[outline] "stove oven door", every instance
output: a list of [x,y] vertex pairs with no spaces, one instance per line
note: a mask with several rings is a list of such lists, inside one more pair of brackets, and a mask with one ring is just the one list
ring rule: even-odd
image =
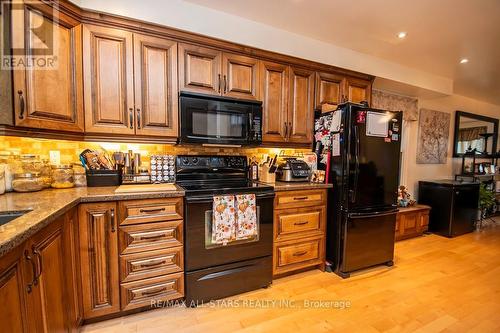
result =
[[186,271],[190,271],[207,268],[230,263],[272,255],[273,219],[273,205],[274,193],[256,193],[256,205],[258,229],[258,235],[250,239],[229,242],[226,244],[217,244],[212,241],[212,218],[213,196],[186,196],[185,201],[185,249],[186,253],[185,258],[185,267]]

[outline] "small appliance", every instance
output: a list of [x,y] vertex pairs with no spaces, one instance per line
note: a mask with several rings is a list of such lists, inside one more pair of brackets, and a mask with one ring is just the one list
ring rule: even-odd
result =
[[309,181],[310,171],[310,167],[305,161],[294,158],[287,158],[283,163],[278,166],[276,173],[276,179],[280,181],[287,182],[305,182]]

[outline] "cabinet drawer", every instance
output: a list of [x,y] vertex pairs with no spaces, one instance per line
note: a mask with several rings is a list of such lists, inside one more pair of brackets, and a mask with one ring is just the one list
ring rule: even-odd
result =
[[184,296],[184,284],[183,273],[179,272],[163,276],[130,282],[121,284],[121,307],[122,311],[148,306],[151,306],[152,301],[163,301],[181,298]]
[[151,200],[145,200],[123,201],[119,203],[120,221],[120,225],[126,225],[164,221],[182,219],[183,215],[182,197],[174,198]]
[[182,246],[183,240],[183,220],[177,220],[175,221],[150,223],[144,224],[120,226],[120,254],[126,254],[152,250],[162,249],[172,247]]
[[308,191],[289,191],[277,192],[275,200],[275,208],[278,209],[289,208],[293,208],[324,205],[326,202],[326,190],[310,190]]
[[134,254],[129,254],[120,256],[121,282],[128,282],[178,272],[183,270],[183,247],[175,247],[166,249],[142,252]]
[[290,265],[301,263],[316,262],[320,260],[321,238],[312,240],[293,244],[285,245],[276,245],[277,268]]
[[322,228],[325,216],[325,210],[322,206],[321,208],[303,208],[297,209],[279,210],[275,212],[275,221],[277,222],[276,229],[276,240],[280,240],[289,237],[296,237],[298,236],[303,237],[305,233],[312,234],[316,233],[316,235],[323,235]]

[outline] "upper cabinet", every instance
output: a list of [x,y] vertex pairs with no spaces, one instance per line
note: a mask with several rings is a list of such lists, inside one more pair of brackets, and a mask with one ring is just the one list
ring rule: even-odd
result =
[[259,61],[254,58],[238,55],[226,53],[223,53],[223,66],[222,70],[223,76],[223,95],[230,97],[254,100],[258,100],[259,98],[258,94],[259,74],[258,65]]
[[224,53],[220,51],[188,44],[179,44],[179,74],[180,90],[194,92],[254,100],[258,100],[259,86],[259,61],[254,58],[228,53]]
[[187,44],[179,44],[179,76],[180,90],[194,92],[217,95],[221,94],[221,63],[222,53],[216,50]]
[[290,70],[290,99],[288,111],[288,124],[287,128],[289,142],[307,144],[312,143],[313,135],[314,110],[313,106],[314,94],[314,72],[308,70],[291,67]]
[[369,103],[371,102],[371,95],[372,83],[370,80],[366,80],[357,78],[350,77],[346,77],[345,90],[344,96],[346,100],[351,102],[358,103],[365,101]]
[[371,88],[372,84],[371,80],[362,79],[333,73],[319,72],[316,75],[315,104],[315,109],[322,110],[322,105],[326,104],[334,106],[347,101],[357,103],[365,101],[369,103],[371,102]]
[[122,30],[90,25],[85,25],[83,35],[85,110],[85,128],[86,132],[121,134],[134,134],[134,98],[133,75],[133,55],[132,51],[133,39],[133,34]]
[[27,62],[36,61],[37,65],[13,70],[15,126],[78,132],[83,132],[82,74],[81,25],[78,21],[44,4],[36,4],[29,2],[23,5],[24,10],[12,10],[11,15],[13,48],[14,57],[26,57]]
[[126,135],[134,135],[164,137],[176,137],[178,132],[178,112],[177,101],[178,97],[177,78],[177,43],[170,40],[136,34],[123,30],[91,25],[85,25],[83,35],[85,110],[85,131],[91,133],[108,133]]
[[314,72],[276,63],[261,61],[260,66],[260,96],[263,102],[263,141],[267,143],[279,143],[310,144],[312,141],[312,129],[314,118],[314,111],[313,107],[314,97]]
[[316,73],[315,94],[315,108],[320,109],[323,104],[337,105],[342,103],[342,99],[344,81],[344,77],[340,75],[329,73],[320,72]]
[[169,40],[141,35],[134,35],[134,65],[136,120],[136,134],[143,135],[162,136],[177,137],[178,133],[178,101],[177,78],[177,43]]

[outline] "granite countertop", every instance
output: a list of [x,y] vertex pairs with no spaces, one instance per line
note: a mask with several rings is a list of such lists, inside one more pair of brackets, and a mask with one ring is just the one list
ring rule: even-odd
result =
[[282,191],[299,190],[303,190],[324,189],[331,188],[334,186],[331,184],[318,183],[302,182],[285,182],[277,181],[274,183],[269,183],[261,182],[264,184],[273,186],[275,191]]
[[38,231],[80,203],[111,201],[142,199],[148,199],[172,197],[184,196],[184,190],[177,185],[177,190],[173,191],[160,192],[128,193],[115,193],[116,187],[86,187],[66,189],[51,189],[38,192],[26,193],[7,193],[0,196],[0,212],[24,211],[29,210],[29,212],[4,225],[0,226],[0,257],[26,240]]

